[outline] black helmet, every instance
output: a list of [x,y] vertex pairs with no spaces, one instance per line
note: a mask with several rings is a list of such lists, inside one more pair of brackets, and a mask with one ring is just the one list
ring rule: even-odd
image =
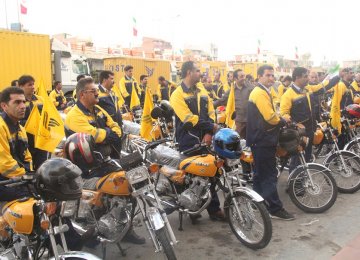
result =
[[162,100],[160,103],[160,106],[163,111],[163,115],[166,119],[170,118],[174,115],[174,111],[170,104],[170,102],[166,100]]
[[36,172],[36,186],[37,190],[42,197],[46,201],[63,201],[79,199],[82,193],[82,185],[81,170],[76,165],[72,163],[68,160],[63,158],[54,158],[48,160],[44,162]]
[[279,146],[284,149],[290,154],[296,154],[298,150],[298,146],[300,141],[300,138],[299,131],[295,129],[284,128],[280,130],[279,139]]
[[84,173],[95,167],[99,162],[96,157],[94,153],[96,145],[94,138],[90,135],[82,133],[75,133],[68,137],[65,143],[64,151],[65,157],[78,166]]

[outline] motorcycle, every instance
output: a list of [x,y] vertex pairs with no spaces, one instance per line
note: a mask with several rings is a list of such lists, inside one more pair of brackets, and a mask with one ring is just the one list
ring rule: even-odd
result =
[[[65,201],[65,195],[58,197],[51,196],[46,192],[46,188],[40,179],[45,177],[42,175],[27,175],[21,177],[17,177],[4,181],[0,181],[0,186],[15,187],[28,187],[29,192],[32,196],[19,199],[6,203],[2,210],[2,215],[0,218],[0,259],[25,259],[29,260],[44,259],[52,259],[57,260],[61,259],[98,260],[99,258],[87,252],[75,251],[68,250],[68,245],[66,241],[64,233],[69,231],[69,227],[64,211],[68,201]],[[65,181],[68,176],[62,175],[59,180]],[[59,252],[58,245],[61,245],[63,252]]]
[[[106,247],[108,243],[116,244],[122,255],[124,256],[125,252],[121,247],[120,242],[130,229],[132,221],[136,214],[135,210],[138,205],[142,215],[143,221],[150,235],[152,241],[157,252],[163,252],[170,259],[176,259],[173,246],[177,242],[173,233],[167,217],[162,214],[162,208],[160,204],[149,207],[145,204],[142,198],[142,192],[147,192],[156,198],[157,194],[149,180],[148,174],[148,170],[143,163],[143,159],[139,153],[133,153],[121,158],[120,162],[109,157],[104,157],[101,153],[94,151],[99,163],[98,167],[91,170],[89,176],[94,175],[96,176],[98,171],[101,171],[103,177],[96,177],[84,180],[84,184],[82,198],[71,203],[66,209],[69,215],[72,216],[72,225],[79,234],[90,233],[102,244],[102,258],[106,259]],[[149,144],[150,148],[158,145],[158,143]],[[64,145],[66,150],[67,144]]]
[[[194,138],[198,139],[199,144],[190,149],[181,153],[181,154],[167,146],[158,146],[158,148],[150,151],[148,161],[153,162],[160,166],[159,170],[154,176],[155,187],[165,211],[169,214],[175,211],[179,211],[179,219],[180,221],[179,230],[183,230],[182,224],[183,220],[183,215],[187,214],[191,216],[199,214],[207,208],[211,201],[212,197],[210,189],[211,185],[216,185],[225,192],[226,196],[225,201],[225,213],[229,216],[228,220],[232,231],[241,242],[248,247],[254,249],[265,248],[271,239],[272,233],[272,227],[270,217],[264,205],[264,201],[262,197],[252,190],[246,187],[246,182],[239,177],[241,173],[238,167],[241,158],[234,160],[227,158],[221,158],[209,148],[207,144],[201,143],[197,136],[193,135]],[[199,155],[191,156],[192,153],[201,151],[205,148],[208,153]],[[147,195],[147,199],[151,202],[156,200],[153,196]],[[192,126],[186,126],[190,129]]]
[[321,213],[332,207],[336,200],[337,196],[337,191],[335,179],[331,173],[330,169],[323,165],[316,163],[310,163],[306,162],[304,149],[308,144],[309,139],[305,134],[305,128],[300,125],[291,124],[288,127],[281,129],[279,137],[279,146],[277,151],[278,157],[285,157],[285,163],[292,156],[297,155],[300,159],[300,163],[289,175],[287,184],[289,196],[294,204],[303,211],[313,213]]

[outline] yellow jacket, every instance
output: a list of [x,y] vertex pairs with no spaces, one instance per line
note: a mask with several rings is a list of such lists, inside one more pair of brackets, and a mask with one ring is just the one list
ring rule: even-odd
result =
[[274,105],[278,105],[280,103],[280,99],[277,92],[276,91],[274,87],[271,87],[270,90],[270,92]]
[[286,87],[282,84],[280,84],[280,86],[278,88],[278,98],[280,103],[282,95],[286,92],[286,91],[289,87],[290,86]]
[[333,98],[332,98],[330,114],[332,127],[336,128],[341,134],[341,110],[345,108],[348,105],[353,103],[354,95],[353,91],[349,83],[347,87],[347,85],[344,81],[340,81],[334,88]]
[[23,175],[28,171],[32,171],[32,158],[30,153],[28,149],[28,144],[27,135],[25,129],[19,124],[15,126],[5,112],[2,112],[0,118],[0,172],[3,177],[9,178]]
[[122,133],[121,129],[117,123],[113,121],[111,117],[105,110],[98,106],[95,106],[95,115],[90,112],[78,101],[76,105],[70,110],[66,117],[65,124],[65,128],[67,136],[71,135],[73,133],[84,133],[92,135],[94,138],[96,143],[102,143],[109,138],[109,133],[106,129],[110,129],[114,132],[121,138]]
[[55,88],[49,95],[49,96],[51,100],[57,108],[61,106],[62,104],[66,104],[66,99],[62,90],[61,90],[58,92]]
[[249,99],[247,115],[247,132],[246,141],[248,146],[253,147],[274,147],[277,145],[280,126],[284,125],[285,121],[278,116],[276,112],[274,107],[273,102],[271,95],[265,87],[259,84],[254,89],[250,94]]
[[130,79],[125,76],[120,79],[119,84],[120,91],[123,97],[126,98],[131,94],[133,89],[135,89],[135,90],[140,97],[141,91],[139,85],[135,79],[133,78]]
[[168,81],[168,85],[167,87],[161,86],[159,83],[155,89],[155,91],[154,95],[157,95],[159,101],[164,99],[169,101],[170,97],[177,87],[177,86],[174,82]]
[[351,84],[351,85],[356,92],[359,92],[360,91],[359,84],[354,80]]

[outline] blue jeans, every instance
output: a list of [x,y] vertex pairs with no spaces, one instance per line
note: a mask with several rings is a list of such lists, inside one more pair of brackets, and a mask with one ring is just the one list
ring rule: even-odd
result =
[[283,204],[280,200],[277,190],[277,174],[275,153],[276,151],[276,147],[251,147],[254,158],[255,168],[253,182],[253,190],[262,196],[265,201],[265,203],[270,214],[274,214],[275,213],[283,208]]

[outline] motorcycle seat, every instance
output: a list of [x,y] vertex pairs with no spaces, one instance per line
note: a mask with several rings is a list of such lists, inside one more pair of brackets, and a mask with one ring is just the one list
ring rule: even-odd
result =
[[154,149],[150,150],[149,160],[152,162],[157,163],[161,165],[166,165],[172,168],[177,169],[178,169],[179,165],[187,156],[181,154],[180,152],[173,149],[165,145],[159,145]]
[[96,185],[98,181],[101,178],[99,177],[95,177],[93,178],[83,179],[83,189],[88,190],[90,190],[95,191],[96,189]]

